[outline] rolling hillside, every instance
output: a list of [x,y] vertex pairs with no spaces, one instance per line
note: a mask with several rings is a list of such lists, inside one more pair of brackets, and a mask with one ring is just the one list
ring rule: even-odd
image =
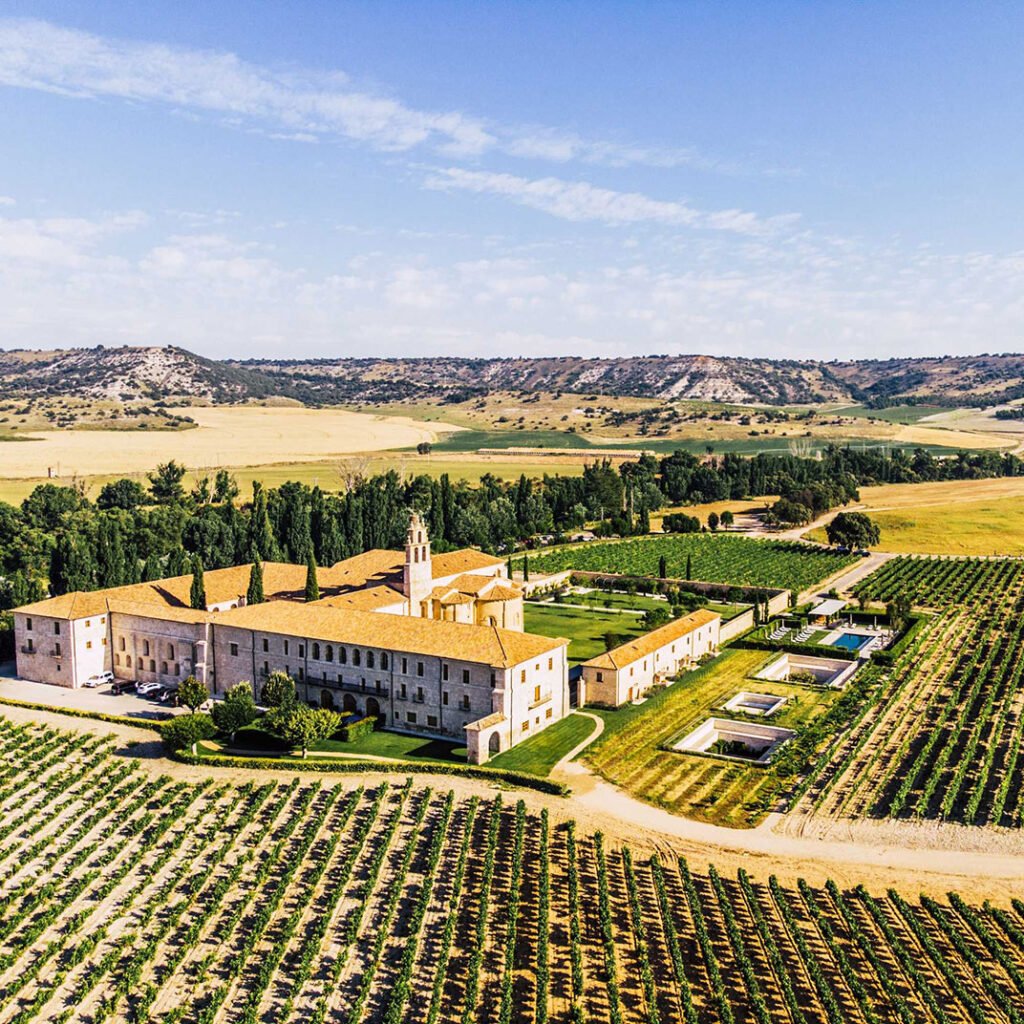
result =
[[196,398],[219,403],[281,396],[314,405],[350,402],[397,402],[424,399],[458,402],[494,391],[568,393],[773,405],[861,402],[878,407],[900,403],[952,406],[991,405],[1024,397],[1024,355],[925,358],[830,363],[689,355],[591,359],[572,356],[522,359],[463,359],[436,357],[412,359],[210,360],[173,346],[0,351],[0,397],[79,397],[121,401]]

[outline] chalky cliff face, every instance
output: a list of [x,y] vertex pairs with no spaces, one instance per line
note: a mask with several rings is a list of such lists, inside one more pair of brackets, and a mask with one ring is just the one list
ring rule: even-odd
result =
[[374,550],[317,571],[321,599],[304,603],[306,566],[267,562],[263,567],[265,603],[246,606],[250,565],[205,572],[206,608],[189,608],[192,577],[186,576],[93,592],[68,594],[19,608],[15,614],[18,673],[22,678],[74,688],[105,670],[124,680],[157,682],[173,688],[191,674],[208,685],[215,697],[242,679],[258,683],[276,670],[289,673],[308,702],[376,717],[384,727],[467,742],[471,760],[479,763],[561,719],[569,711],[567,641],[523,633],[523,592],[505,573],[504,562],[469,548],[431,558],[429,538],[419,515],[412,513],[404,552]]

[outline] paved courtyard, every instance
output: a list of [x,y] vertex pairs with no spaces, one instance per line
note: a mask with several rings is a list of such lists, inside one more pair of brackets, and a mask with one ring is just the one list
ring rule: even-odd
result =
[[14,662],[0,663],[0,697],[59,707],[66,707],[89,711],[95,711],[130,717],[157,720],[165,719],[187,709],[169,709],[132,693],[115,696],[109,693],[109,683],[95,689],[82,688],[72,689],[16,678]]

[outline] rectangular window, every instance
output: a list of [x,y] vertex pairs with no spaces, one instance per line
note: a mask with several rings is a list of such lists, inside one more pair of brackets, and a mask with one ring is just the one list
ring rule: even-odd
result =
[[298,670],[298,678],[300,681],[304,680],[304,668],[300,667]]
[[405,699],[407,695],[407,691],[406,684],[402,682],[400,690],[400,698]]
[[417,676],[421,678],[424,674],[424,662],[417,662]]
[[92,648],[92,641],[91,640],[86,642],[85,646],[87,650],[93,649]]
[[265,653],[269,652],[269,642],[268,638],[262,638],[262,649]]
[[597,671],[596,674],[596,681],[599,682],[603,682],[603,672],[601,671]]
[[86,619],[88,620],[85,620],[85,627],[90,629],[91,625],[91,620]]
[[407,663],[407,659],[403,657],[402,660],[402,673],[407,675],[408,670]]
[[[469,685],[470,681],[470,671],[467,669],[462,669],[462,681],[464,685]],[[492,682],[493,680],[493,673],[492,675]]]
[[126,645],[125,637],[121,636],[119,639],[119,650],[125,651]]
[[101,617],[100,622],[101,626],[106,624],[106,617],[105,616]]
[[28,638],[27,646],[29,653],[34,653],[34,641],[32,638]]
[[422,687],[417,687],[417,700],[421,702],[424,700],[424,692]]
[[449,677],[449,667],[447,663],[442,663],[442,681],[448,681]]
[[55,621],[53,624],[55,629],[53,631],[55,635],[59,635],[61,631],[60,628],[60,623]]
[[269,675],[269,664],[266,660],[263,665],[263,671],[264,675]]
[[529,731],[530,725],[529,719],[522,722],[522,731],[524,732]]
[[406,719],[407,723],[412,724],[416,724],[417,718],[416,712],[406,712]]
[[437,727],[438,723],[437,716],[435,715],[427,715],[427,721],[428,727]]
[[59,658],[62,654],[62,649],[61,645],[58,641],[55,645],[55,653]]
[[553,709],[549,707],[546,712],[546,716],[545,714],[546,719],[551,719],[553,716]]
[[298,644],[298,654],[300,658],[305,657],[305,644]]
[[237,656],[239,652],[238,644],[233,642],[234,643],[230,643],[230,652],[231,656]]
[[150,658],[149,667],[149,672],[155,672],[156,668],[155,660]]
[[287,639],[283,641],[283,646],[284,654],[287,655],[289,654],[289,642]]
[[449,700],[449,693],[446,691],[442,691],[442,706],[448,706]]
[[181,677],[181,670],[180,663],[176,662],[174,666],[174,675]]
[[553,669],[553,658],[549,658],[548,661],[548,669],[549,671]]
[[148,640],[145,640],[143,646],[143,654],[147,656],[150,654],[150,644]]
[[33,621],[30,617],[26,619],[26,629],[30,632],[33,628]]
[[541,686],[536,684],[534,691],[534,701],[539,702],[541,698]]
[[521,670],[521,683],[525,683],[526,681],[526,670],[524,669],[525,670]]

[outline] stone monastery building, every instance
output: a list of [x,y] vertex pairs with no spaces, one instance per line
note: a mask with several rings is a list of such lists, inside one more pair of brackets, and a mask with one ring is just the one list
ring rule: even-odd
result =
[[190,608],[191,575],[92,592],[75,592],[31,604],[15,610],[16,667],[21,678],[75,688],[105,670],[124,680],[154,681],[173,687],[192,674],[217,696],[241,680],[253,681],[255,691],[269,674],[283,670],[295,679],[299,695],[319,704],[377,717],[385,728],[467,742],[470,761],[480,763],[561,719],[569,710],[567,640],[523,633],[523,592],[506,576],[503,561],[470,548],[434,556],[421,517],[411,514],[404,551],[373,550],[317,571],[321,600],[304,603],[306,567],[284,563],[263,564],[265,603],[246,606],[250,565],[205,572],[206,609]]

